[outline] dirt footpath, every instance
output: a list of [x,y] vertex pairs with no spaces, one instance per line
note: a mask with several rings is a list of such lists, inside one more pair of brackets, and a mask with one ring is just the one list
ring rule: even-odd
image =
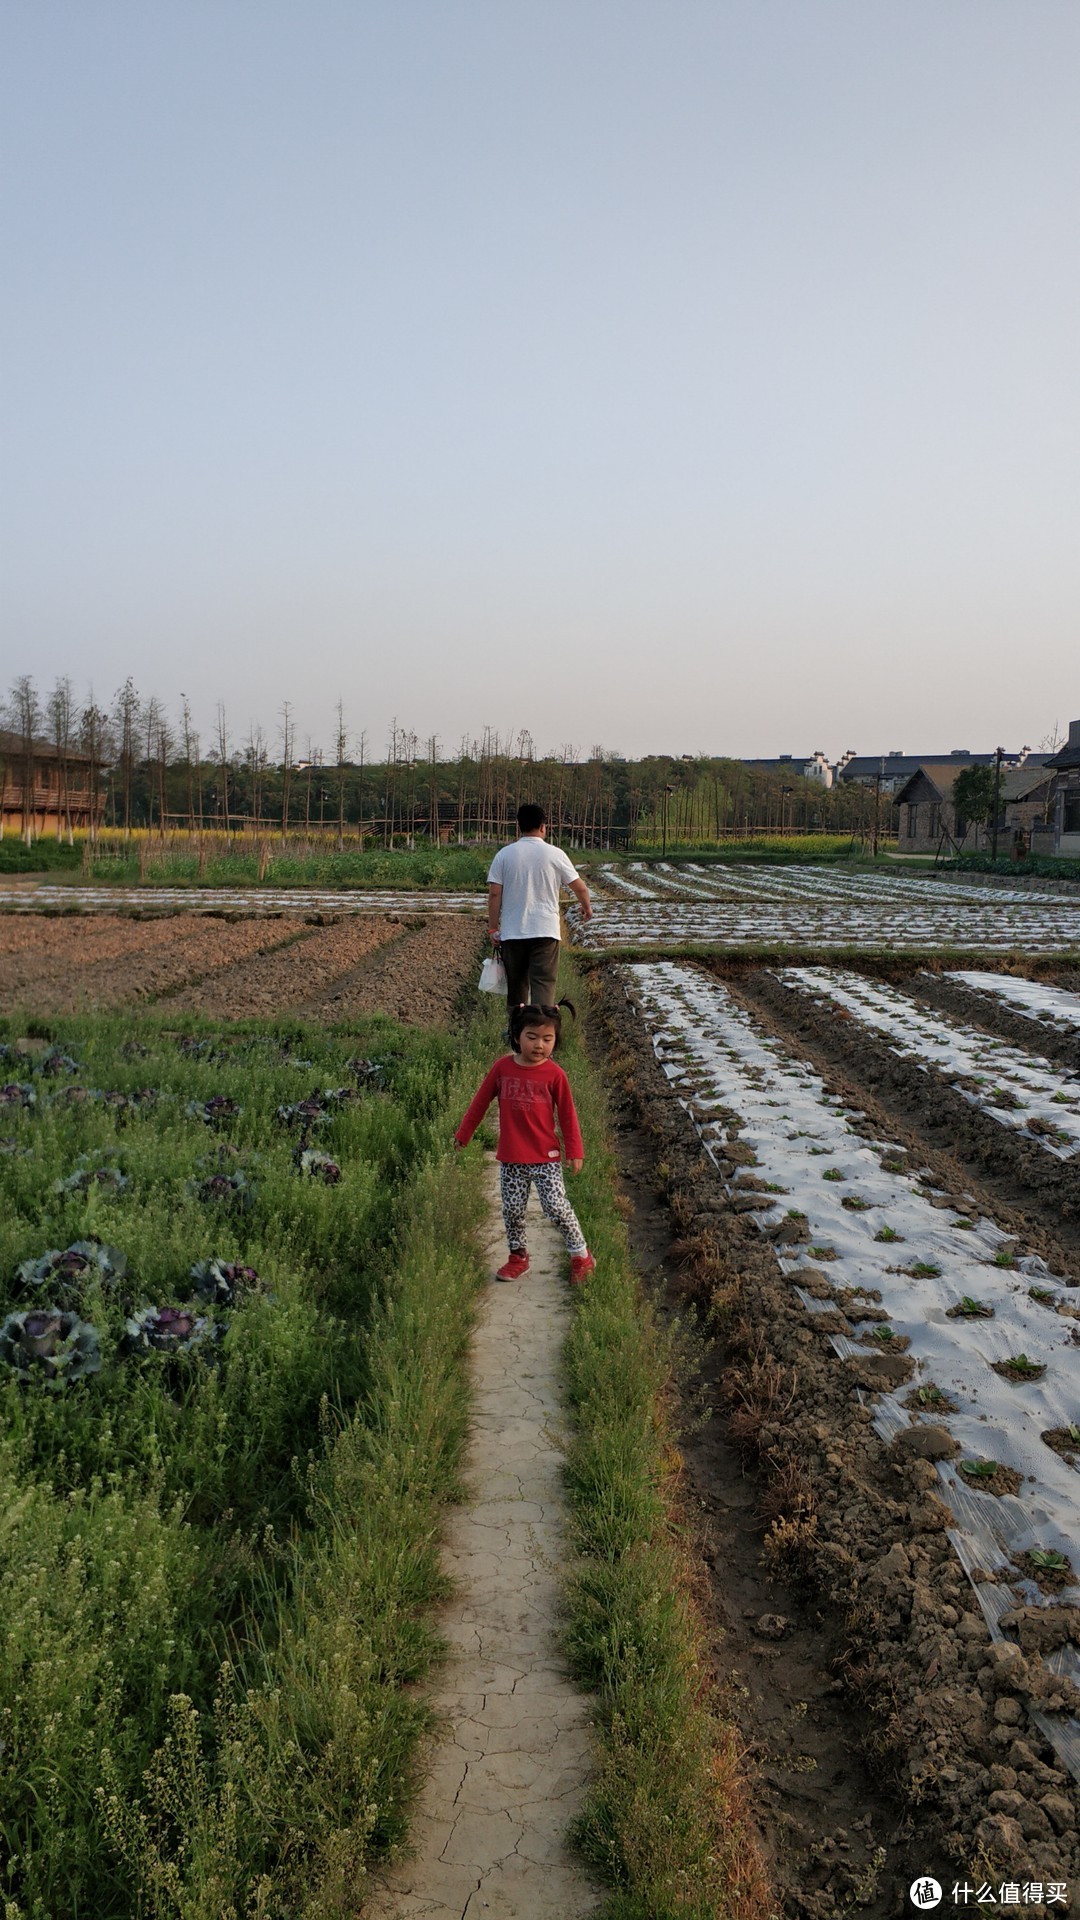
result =
[[[566,1846],[565,1831],[582,1804],[590,1763],[589,1709],[568,1676],[559,1648],[560,1562],[566,1547],[560,1423],[560,1355],[571,1306],[561,1242],[549,1223],[533,1219],[530,1232],[531,1268],[524,1280],[490,1287],[482,1298],[471,1354],[473,1393],[466,1475],[467,1503],[450,1512],[443,1566],[455,1589],[440,1624],[451,1651],[431,1701],[443,1731],[430,1745],[426,1780],[411,1831],[413,1857],[389,1874],[365,1911],[374,1920],[555,1920],[583,1920],[598,1910],[602,1895]],[[487,1168],[490,1216],[487,1249],[492,1272],[506,1254],[494,1161]]]

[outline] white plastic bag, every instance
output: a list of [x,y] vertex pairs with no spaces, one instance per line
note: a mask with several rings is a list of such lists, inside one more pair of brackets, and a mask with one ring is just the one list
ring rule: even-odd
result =
[[500,954],[496,953],[489,956],[483,960],[478,989],[482,992],[504,995],[506,991],[506,970]]

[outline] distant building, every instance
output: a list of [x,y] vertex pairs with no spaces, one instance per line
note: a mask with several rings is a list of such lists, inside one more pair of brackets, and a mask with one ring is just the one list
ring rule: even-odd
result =
[[103,814],[104,796],[100,789],[95,799],[90,783],[94,765],[90,756],[70,748],[62,757],[53,743],[35,738],[29,760],[21,734],[0,730],[0,833],[32,831],[34,837],[53,836],[65,831],[69,820],[72,828],[89,828],[94,815],[99,823]]
[[[995,766],[996,755],[952,754],[948,760],[923,760],[893,794],[898,813],[898,850],[902,852],[975,851],[990,843],[993,831],[992,822],[977,827],[956,810],[952,792],[959,774],[971,765]],[[1003,756],[998,794],[998,851],[1009,851],[1021,838],[1026,851],[1041,820],[1045,817],[1052,781],[1050,766],[1045,757],[1026,755],[1019,765],[1010,765],[1008,756]]]
[[1047,765],[1053,775],[1050,803],[1053,838],[1052,852],[1058,856],[1080,858],[1080,719],[1070,723],[1068,740],[1064,747],[1048,758]]
[[998,851],[1011,851],[1019,857],[1024,853],[1044,850],[1048,831],[1052,834],[1051,801],[1054,775],[1046,755],[1029,755],[1020,767],[1003,772],[1000,790]]
[[744,760],[741,764],[782,777],[794,776],[814,781],[827,788],[833,784],[833,770],[823,751],[818,750],[806,756],[782,754],[774,758]]
[[[836,781],[853,782],[876,788],[880,777],[880,791],[898,796],[899,790],[920,768],[930,766],[960,768],[973,765],[994,765],[997,752],[981,753],[956,749],[947,754],[907,755],[897,750],[881,755],[857,755],[852,751],[845,753],[835,765]],[[1019,752],[1003,754],[1002,767],[1008,769],[1016,768],[1025,762],[1029,749],[1025,748]]]

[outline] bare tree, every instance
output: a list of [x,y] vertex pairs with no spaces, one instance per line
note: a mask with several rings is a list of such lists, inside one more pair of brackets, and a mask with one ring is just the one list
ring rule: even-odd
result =
[[281,820],[281,842],[284,847],[286,841],[288,824],[293,753],[295,749],[294,732],[290,703],[286,701],[282,705],[280,731],[282,741],[283,757]]
[[337,776],[338,817],[337,834],[337,847],[339,853],[343,852],[344,843],[345,789],[345,768],[347,759],[348,743],[344,717],[343,701],[339,698],[336,710],[337,722],[335,736],[335,761]]
[[256,832],[261,830],[262,799],[267,760],[267,748],[266,739],[261,725],[251,722],[245,753],[245,759],[251,783],[251,808]]
[[438,774],[438,738],[433,734],[428,741],[429,785],[429,838],[433,845],[438,845],[441,837],[440,826],[440,800]]
[[173,740],[164,709],[159,705],[153,735],[153,759],[158,795],[159,834],[164,839],[166,824],[167,794],[166,787],[168,763],[173,749]]
[[[181,735],[183,744],[188,824],[189,833],[194,831],[196,814],[194,782],[198,743],[193,730],[190,705],[186,694],[181,693]],[[201,828],[201,808],[200,804],[200,824]]]
[[79,725],[79,748],[88,757],[89,799],[89,842],[92,848],[97,843],[99,822],[99,785],[102,771],[112,756],[114,745],[106,712],[95,704],[91,690],[86,706],[82,710]]
[[5,704],[6,714],[19,738],[18,754],[21,801],[20,808],[21,832],[26,846],[32,845],[34,834],[35,737],[41,726],[42,714],[36,686],[31,676],[23,675],[15,679]]
[[145,760],[147,775],[147,825],[152,828],[156,788],[159,833],[163,838],[165,823],[165,773],[171,740],[163,708],[156,696],[150,696],[143,709],[141,717],[145,730]]
[[132,679],[129,675],[114,697],[112,714],[117,746],[116,772],[123,811],[123,824],[125,839],[130,837],[131,825],[133,782],[140,722],[140,700]]
[[69,846],[74,844],[70,802],[70,760],[76,724],[76,710],[74,694],[70,678],[63,676],[57,679],[47,701],[46,706],[56,757],[58,780],[57,811],[57,841],[66,835]]
[[359,752],[358,762],[357,805],[360,848],[363,849],[365,787],[364,783],[366,744],[366,730],[362,730],[359,736],[358,744]]
[[226,847],[231,846],[231,824],[229,790],[229,753],[226,714],[224,704],[219,702],[217,708],[217,718],[216,725],[218,757],[221,769],[221,809],[226,838]]

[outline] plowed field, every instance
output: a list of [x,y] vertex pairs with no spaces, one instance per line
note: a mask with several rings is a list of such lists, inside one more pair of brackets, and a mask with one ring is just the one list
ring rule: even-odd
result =
[[[850,972],[752,969],[718,954],[705,965],[666,962],[599,968],[597,989],[616,1073],[654,1147],[671,1210],[676,1291],[718,1314],[716,1470],[733,1444],[757,1483],[763,1563],[780,1594],[760,1631],[778,1645],[746,1652],[747,1743],[769,1731],[761,1802],[775,1821],[791,1915],[907,1911],[898,1875],[918,1858],[951,1890],[978,1872],[998,1903],[1074,1912],[1080,1866],[1080,1162],[1074,1141],[1077,1076],[1033,1022],[971,976],[946,987],[935,1012],[933,976],[893,969],[889,988]],[[729,1619],[748,1577],[741,1541],[713,1533],[711,1555],[718,1616]],[[787,1640],[802,1681],[804,1723],[777,1727]],[[1050,996],[1055,1048],[1071,1053],[1069,975]],[[808,1768],[833,1769],[827,1797],[793,1779],[800,1751]],[[700,1458],[693,1489],[710,1512],[729,1497],[701,1475]],[[869,1784],[847,1779],[836,1755],[845,1742]],[[838,1685],[851,1717],[839,1738],[830,1691]],[[778,1767],[770,1758],[777,1741],[796,1756]],[[806,1675],[815,1635],[821,1681]]]
[[31,1012],[58,1012],[147,1001],[250,960],[254,956],[311,933],[301,918],[253,921],[228,925],[218,921],[172,917],[141,922],[119,917],[0,919],[0,996],[9,1004],[24,1004]]
[[140,922],[118,916],[0,919],[0,996],[37,1014],[153,1002],[222,1020],[272,1015],[287,1010],[332,1020],[380,1012],[417,1024],[445,1024],[458,997],[478,972],[483,929],[470,914],[438,914],[417,922],[383,914],[379,917],[349,916],[330,926],[314,926],[297,917],[224,923],[216,919],[177,915]]

